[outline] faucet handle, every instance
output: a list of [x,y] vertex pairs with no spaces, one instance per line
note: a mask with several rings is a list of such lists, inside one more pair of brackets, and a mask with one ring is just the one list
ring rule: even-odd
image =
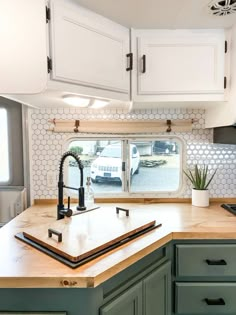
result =
[[72,216],[73,212],[71,208],[70,210],[70,196],[68,196],[68,205],[67,209],[64,210],[66,210],[65,215],[68,217]]
[[70,209],[70,198],[68,195],[68,207],[65,209],[60,210],[60,214],[67,217],[71,217],[73,213],[72,209]]

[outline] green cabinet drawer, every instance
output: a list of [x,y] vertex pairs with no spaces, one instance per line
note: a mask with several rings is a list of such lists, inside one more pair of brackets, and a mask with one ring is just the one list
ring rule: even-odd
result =
[[176,293],[175,308],[176,313],[181,314],[236,314],[236,283],[221,283],[217,282],[213,283],[178,283],[177,281],[175,295]]
[[236,244],[230,244],[226,245],[222,244],[218,245],[212,244],[202,245],[204,244],[196,245],[176,245],[176,277],[219,277],[236,276]]

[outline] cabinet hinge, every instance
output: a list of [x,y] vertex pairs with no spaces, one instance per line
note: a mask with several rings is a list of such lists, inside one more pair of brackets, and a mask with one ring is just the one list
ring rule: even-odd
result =
[[225,75],[224,80],[224,89],[228,88],[227,87],[227,77]]
[[49,74],[52,70],[52,59],[48,57],[47,58],[47,64],[48,72]]
[[50,21],[51,17],[51,13],[50,8],[46,6],[46,23],[48,23]]
[[228,44],[226,40],[225,42],[225,53],[227,53],[228,49]]

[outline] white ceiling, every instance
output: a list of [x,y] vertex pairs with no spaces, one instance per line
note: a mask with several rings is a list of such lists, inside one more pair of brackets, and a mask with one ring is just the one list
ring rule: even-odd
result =
[[162,28],[166,29],[185,28],[230,28],[236,21],[236,13],[225,16],[214,16],[209,13],[209,5],[214,3],[218,0],[138,0],[75,0],[81,5],[113,20],[127,27],[140,28]]

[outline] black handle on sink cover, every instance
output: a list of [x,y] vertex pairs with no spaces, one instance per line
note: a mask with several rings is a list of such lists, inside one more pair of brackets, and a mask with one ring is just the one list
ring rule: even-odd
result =
[[124,211],[126,214],[126,216],[129,216],[129,210],[127,209],[122,208],[118,207],[116,207],[116,213],[119,214],[119,211]]
[[225,302],[223,298],[213,299],[205,298],[204,300],[207,304],[208,305],[225,305]]
[[48,237],[51,238],[54,233],[56,236],[58,236],[58,242],[62,242],[62,233],[56,230],[49,228],[48,231]]
[[227,265],[227,263],[224,259],[216,260],[206,259],[206,263],[209,265]]

